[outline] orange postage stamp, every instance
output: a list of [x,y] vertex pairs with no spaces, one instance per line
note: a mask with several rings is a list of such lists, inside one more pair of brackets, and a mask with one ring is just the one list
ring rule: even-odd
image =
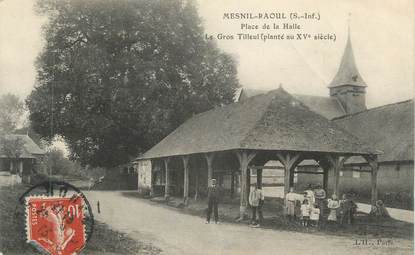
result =
[[45,251],[52,255],[68,255],[77,253],[85,247],[86,239],[84,221],[84,214],[82,209],[84,205],[84,199],[80,196],[76,195],[72,197],[63,197],[31,196],[26,199],[26,219],[27,241],[35,246],[37,249]]

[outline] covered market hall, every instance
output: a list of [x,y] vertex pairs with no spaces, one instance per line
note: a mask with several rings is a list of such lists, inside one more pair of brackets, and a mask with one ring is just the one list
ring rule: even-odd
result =
[[[238,187],[240,199],[240,218],[245,217],[248,204],[248,199],[251,183],[251,171],[256,171],[257,185],[262,187],[262,170],[267,162],[273,160],[280,162],[284,170],[284,195],[294,184],[294,176],[297,167],[303,160],[315,160],[323,170],[323,187],[326,191],[329,187],[333,193],[338,194],[339,174],[345,162],[352,157],[361,157],[369,163],[371,170],[371,202],[373,207],[377,199],[377,156],[380,152],[370,147],[326,118],[312,111],[300,101],[280,87],[265,94],[254,96],[245,100],[211,110],[194,116],[185,122],[151,149],[134,160],[138,170],[139,188],[147,188],[154,195],[163,195],[167,199],[173,195],[183,196],[183,201],[186,206],[191,197],[196,199],[204,195],[211,179],[218,176],[229,176],[223,195],[235,196]],[[335,177],[333,183],[328,183],[329,173]],[[306,172],[310,174],[318,174],[311,172]]]

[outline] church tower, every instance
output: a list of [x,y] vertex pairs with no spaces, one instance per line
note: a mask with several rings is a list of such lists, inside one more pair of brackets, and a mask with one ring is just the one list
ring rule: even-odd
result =
[[366,89],[367,85],[362,78],[356,66],[354,55],[349,32],[348,34],[348,38],[341,62],[337,73],[332,81],[328,86],[330,94],[330,97],[334,97],[338,99],[342,105],[347,114],[350,114],[361,111],[366,110]]

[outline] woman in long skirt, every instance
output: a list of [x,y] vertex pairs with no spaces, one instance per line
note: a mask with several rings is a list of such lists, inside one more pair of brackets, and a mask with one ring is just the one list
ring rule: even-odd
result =
[[328,207],[330,210],[330,212],[328,216],[328,221],[331,222],[337,222],[337,210],[340,206],[340,203],[336,195],[337,194],[333,194],[331,199],[328,199]]

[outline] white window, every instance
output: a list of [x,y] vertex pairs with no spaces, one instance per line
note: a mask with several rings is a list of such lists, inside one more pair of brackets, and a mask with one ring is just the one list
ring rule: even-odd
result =
[[352,177],[355,178],[360,178],[360,171],[352,171]]
[[342,178],[343,174],[343,171],[340,171],[339,173],[339,177],[340,175]]

